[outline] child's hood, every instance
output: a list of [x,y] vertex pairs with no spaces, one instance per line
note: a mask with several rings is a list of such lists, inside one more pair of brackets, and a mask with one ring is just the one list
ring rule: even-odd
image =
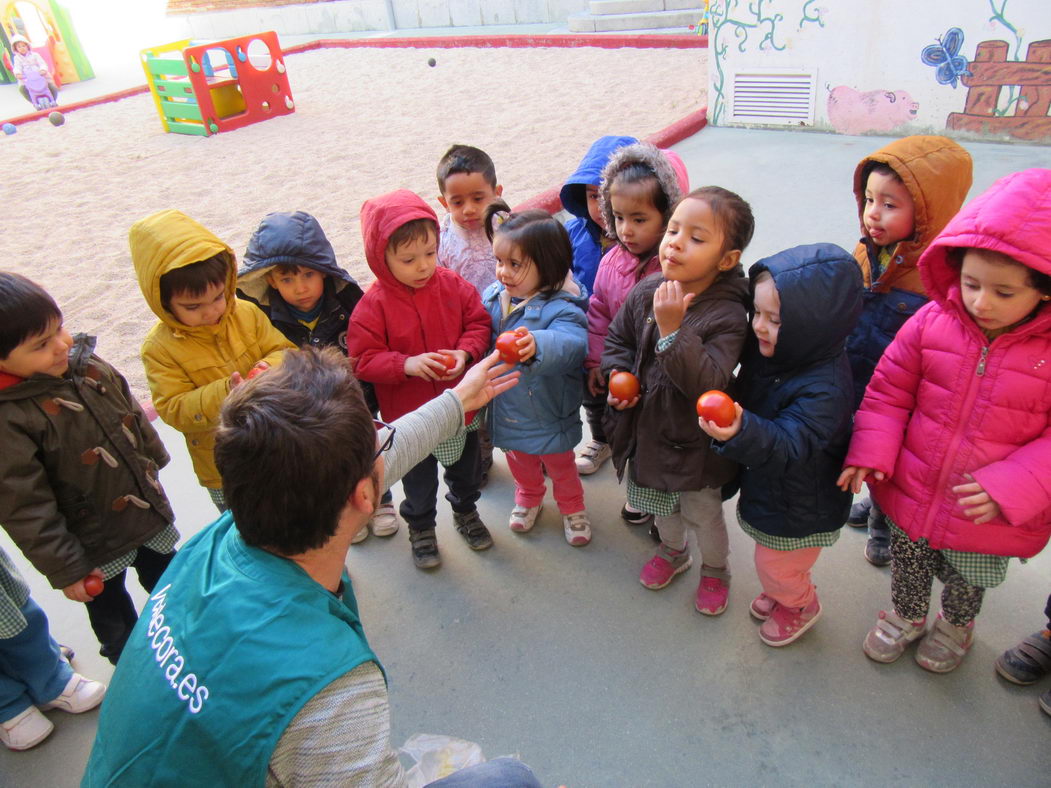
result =
[[27,45],[32,52],[32,46],[28,39],[20,34],[16,34],[9,39],[10,43],[11,51],[16,52],[15,48],[18,43],[23,43]]
[[[821,243],[794,247],[758,261],[749,270],[750,291],[754,294],[756,278],[765,270],[771,274],[780,299],[780,325],[772,363],[777,369],[788,369],[809,365],[833,358],[843,351],[847,339],[861,314],[863,293],[863,282],[860,270],[853,256],[836,244]],[[754,314],[754,306],[750,306],[750,316]]]
[[612,154],[618,149],[639,142],[635,137],[610,135],[601,137],[592,144],[582,159],[577,169],[566,181],[560,192],[561,205],[570,213],[581,218],[590,218],[584,187],[589,186],[599,187],[602,172]]
[[972,182],[972,159],[966,150],[948,137],[928,135],[915,135],[896,140],[861,160],[855,170],[853,188],[858,207],[862,236],[866,234],[864,226],[865,194],[864,172],[869,164],[875,162],[888,164],[901,179],[914,203],[914,236],[899,243],[895,254],[902,257],[905,263],[914,264],[922,252],[962,206]]
[[164,308],[161,301],[159,281],[164,274],[193,263],[224,253],[228,260],[225,288],[226,308],[222,321],[226,320],[236,305],[234,297],[236,284],[235,263],[236,257],[233,250],[205,227],[178,210],[169,209],[151,215],[134,223],[129,232],[129,244],[133,263],[141,291],[154,314],[171,329],[186,332],[186,327]]
[[689,191],[689,181],[686,166],[680,157],[671,150],[659,149],[649,143],[642,142],[620,148],[613,153],[602,173],[602,181],[600,189],[600,206],[609,237],[615,238],[615,223],[609,199],[609,183],[617,173],[634,164],[641,164],[655,173],[661,188],[668,197],[669,205],[673,205]]
[[260,304],[269,304],[269,286],[265,277],[275,265],[295,265],[313,269],[329,277],[337,293],[348,284],[356,284],[355,280],[339,266],[332,246],[315,217],[305,212],[271,212],[262,221],[249,240],[237,278],[237,288]]
[[[954,248],[981,248],[1001,253],[1035,270],[1051,275],[1051,169],[1034,168],[1008,175],[998,180],[988,189],[965,206],[934,240],[921,258],[919,265],[921,277],[930,296],[944,305],[952,298],[959,302],[959,269],[949,264],[948,251]],[[1045,313],[1051,314],[1051,310],[1044,306]]]
[[438,239],[438,222],[436,213],[423,199],[410,190],[401,189],[366,201],[361,208],[361,229],[367,261],[378,282],[404,289],[407,288],[395,279],[386,262],[386,250],[389,238],[400,226],[417,219],[428,219],[435,223],[436,243]]

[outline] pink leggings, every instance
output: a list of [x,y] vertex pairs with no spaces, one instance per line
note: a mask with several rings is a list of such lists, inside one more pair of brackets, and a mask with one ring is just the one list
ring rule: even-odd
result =
[[785,607],[794,608],[801,608],[810,604],[816,596],[816,589],[811,580],[811,569],[823,548],[815,547],[784,551],[767,548],[757,543],[755,547],[755,565],[764,593]]
[[541,505],[546,492],[543,469],[545,468],[552,481],[554,496],[561,514],[566,515],[584,510],[584,493],[575,462],[575,453],[571,450],[556,454],[536,455],[515,451],[505,452],[509,468],[516,483],[515,503],[526,508]]

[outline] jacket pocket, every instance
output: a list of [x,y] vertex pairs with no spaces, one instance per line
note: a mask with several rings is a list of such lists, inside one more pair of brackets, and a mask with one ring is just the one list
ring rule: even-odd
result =
[[876,323],[879,331],[889,340],[893,339],[897,333],[908,319],[926,303],[927,299],[919,294],[897,289],[892,289],[887,293],[882,295],[877,312],[877,319]]
[[97,511],[93,501],[85,495],[77,491],[68,491],[60,494],[57,500],[57,509],[66,521],[67,530],[79,540],[87,551],[97,547],[102,543],[103,533]]

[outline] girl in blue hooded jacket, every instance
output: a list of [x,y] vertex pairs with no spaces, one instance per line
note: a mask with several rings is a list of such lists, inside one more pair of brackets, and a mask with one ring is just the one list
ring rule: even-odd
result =
[[573,251],[566,229],[546,212],[537,210],[510,214],[495,227],[498,218],[510,209],[499,200],[487,210],[486,225],[497,262],[497,281],[486,290],[482,300],[493,321],[493,339],[504,332],[524,327],[527,331],[517,339],[522,375],[519,385],[492,403],[489,419],[493,445],[504,450],[516,486],[515,501],[509,524],[512,531],[523,534],[534,527],[546,492],[544,472],[551,478],[554,495],[562,516],[565,539],[574,547],[588,544],[592,536],[573,449],[582,439],[580,412],[583,395],[583,365],[587,344],[587,291],[574,280],[571,271]]

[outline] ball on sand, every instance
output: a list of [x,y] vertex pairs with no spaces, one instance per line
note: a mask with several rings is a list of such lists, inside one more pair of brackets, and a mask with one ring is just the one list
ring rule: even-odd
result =
[[8,123],[3,123],[2,128],[3,132],[7,135],[11,135],[17,132],[17,128],[14,124]]
[[48,119],[51,124],[55,126],[60,126],[64,124],[65,120],[64,116],[61,112],[57,111],[53,111],[48,115]]
[[429,58],[427,62],[428,66],[433,67],[437,66],[436,65],[436,60],[432,57],[433,58]]

